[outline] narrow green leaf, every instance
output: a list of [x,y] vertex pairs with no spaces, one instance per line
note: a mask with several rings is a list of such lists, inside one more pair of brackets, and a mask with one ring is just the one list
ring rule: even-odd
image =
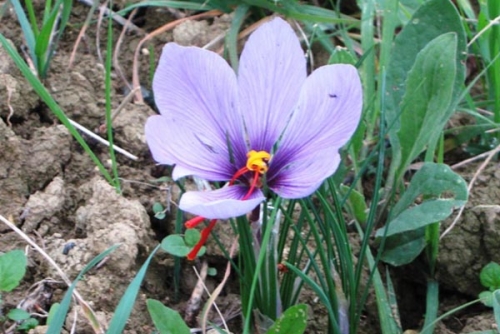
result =
[[128,287],[121,299],[116,309],[108,329],[107,334],[121,334],[124,329],[133,307],[138,293],[150,262],[154,255],[156,253],[160,246],[157,246],[150,254],[145,262]]
[[241,27],[248,12],[250,7],[246,4],[242,4],[237,6],[233,13],[233,17],[229,31],[226,35],[225,43],[228,51],[230,63],[233,69],[237,74],[239,66],[238,53],[238,34]]
[[[35,53],[37,57],[38,61],[37,68],[40,74],[45,65],[47,58],[47,51],[49,48],[51,36],[55,27],[55,23],[58,16],[58,12],[55,7],[51,14],[48,18],[47,22],[45,22],[41,29],[40,33],[37,37],[35,43]],[[60,3],[61,1],[57,1]]]
[[492,293],[492,300],[494,315],[495,321],[498,329],[500,325],[500,289],[496,290]]
[[47,330],[46,334],[60,334],[70,306],[71,302],[72,295],[77,283],[83,276],[87,272],[107,256],[110,254],[121,245],[117,244],[112,246],[94,258],[85,266],[72,283],[69,287],[64,296],[62,301],[57,309]]
[[50,325],[52,323],[52,319],[53,319],[60,305],[59,303],[53,303],[50,308],[49,313],[47,317],[47,322],[46,320],[47,325]]
[[287,309],[276,321],[266,334],[301,334],[305,331],[307,324],[308,313],[308,309],[307,305],[303,304],[297,304]]
[[[352,189],[349,195],[347,202],[349,206],[357,221],[362,224],[365,224],[368,217],[365,197],[355,189]],[[346,185],[341,185],[340,188],[341,194],[344,195],[349,191],[350,187],[344,186]]]
[[190,330],[178,312],[172,309],[167,307],[160,302],[152,299],[148,299],[146,303],[150,315],[156,328],[160,334],[189,334]]
[[21,280],[24,276],[26,271],[27,261],[26,257],[23,251],[19,250],[12,250],[0,256],[0,292],[3,291],[8,292],[12,290],[18,286]]
[[[29,52],[33,62],[36,64],[38,63],[35,52],[36,41],[35,38],[35,34],[31,26],[19,0],[11,0],[15,12],[22,29],[25,40],[28,47]],[[37,31],[37,28],[34,29]]]

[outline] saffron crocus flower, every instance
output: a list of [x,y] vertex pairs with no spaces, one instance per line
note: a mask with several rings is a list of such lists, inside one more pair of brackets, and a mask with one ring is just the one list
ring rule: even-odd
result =
[[174,165],[172,178],[177,179],[186,176],[195,176],[211,181],[228,181],[228,186],[209,191],[191,191],[184,194],[179,203],[180,209],[198,216],[186,226],[191,227],[207,218],[212,220],[210,227],[202,232],[202,239],[206,239],[216,220],[239,216],[249,212],[266,199],[261,189],[264,183],[279,196],[289,199],[305,197],[313,193],[325,179],[334,173],[340,162],[339,149],[350,139],[360,120],[362,105],[362,88],[356,69],[349,65],[329,65],[318,68],[307,77],[306,60],[298,39],[290,25],[280,18],[275,18],[257,29],[249,38],[241,55],[237,75],[225,60],[215,53],[195,47],[183,47],[171,42],[164,47],[153,81],[154,96],[161,115],[150,117],[146,124],[146,138],[154,159],[161,164]]

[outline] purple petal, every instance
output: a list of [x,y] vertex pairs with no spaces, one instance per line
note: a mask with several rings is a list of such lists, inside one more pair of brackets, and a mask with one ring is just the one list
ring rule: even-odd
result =
[[[236,76],[224,59],[212,52],[192,47],[182,47],[170,42],[164,48],[153,81],[155,100],[162,115],[150,118],[146,125],[146,137],[154,158],[160,163],[175,164],[192,171],[198,176],[212,180],[228,180],[236,170],[231,161],[235,161],[239,166],[247,161],[245,156],[247,149],[244,139],[242,119],[238,109]],[[230,150],[234,156],[230,157]]]
[[346,144],[356,129],[360,120],[362,108],[362,86],[356,69],[350,65],[327,65],[317,69],[308,77],[301,91],[299,102],[281,139],[276,157],[280,155],[280,151],[286,153],[291,152],[295,155],[301,155],[316,150],[323,150],[329,148],[339,148]]
[[289,198],[296,198],[310,194],[319,186],[324,179],[333,174],[337,167],[339,162],[338,150],[350,139],[357,127],[361,116],[362,106],[362,88],[356,69],[349,65],[328,65],[315,70],[306,81],[300,95],[300,100],[278,145],[277,152],[272,158],[268,176],[268,181],[273,190],[284,197]]
[[217,138],[197,137],[197,133],[192,131],[197,129],[193,123],[192,128],[187,128],[174,117],[157,115],[148,118],[145,127],[146,140],[155,161],[163,164],[172,165],[176,164],[173,176],[174,180],[187,175],[195,175],[201,178],[214,181],[224,181],[230,179],[234,172],[234,168],[229,162],[227,149],[220,144]]
[[297,101],[301,87],[306,77],[306,60],[298,39],[295,33],[288,23],[278,17],[262,25],[251,35],[246,43],[240,59],[238,78],[241,108],[251,149],[270,151],[282,132]]
[[248,199],[242,200],[248,191],[248,187],[238,186],[230,186],[211,191],[204,191],[200,192],[196,191],[187,192],[182,196],[179,204],[179,208],[192,214],[204,217],[208,219],[227,219],[243,215],[251,211],[265,199],[261,191],[257,189],[252,193]]
[[325,152],[316,151],[311,156],[295,161],[280,171],[281,172],[268,182],[269,187],[277,194],[284,198],[301,198],[311,195],[321,184],[326,178],[334,173],[340,162],[340,155],[336,152],[329,151]]

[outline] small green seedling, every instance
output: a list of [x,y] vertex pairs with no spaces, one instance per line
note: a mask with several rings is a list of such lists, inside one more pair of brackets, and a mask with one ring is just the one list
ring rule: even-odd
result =
[[207,275],[209,276],[213,276],[212,277],[217,275],[217,269],[213,267],[209,267],[207,271]]
[[155,215],[154,217],[157,219],[161,220],[165,218],[166,216],[166,210],[161,203],[157,202],[155,202],[152,208]]
[[151,299],[148,299],[146,303],[150,315],[152,319],[155,326],[160,334],[171,334],[175,333],[182,334],[189,334],[190,330],[178,312],[172,309],[165,306],[159,301]]
[[[0,255],[0,297],[3,292],[9,292],[16,288],[20,283],[26,272],[27,260],[23,251],[19,250],[13,250]],[[37,326],[39,322],[35,319],[30,317],[30,314],[24,310],[15,308],[17,309],[12,309],[6,314],[6,318],[0,319],[0,323],[6,321],[7,319],[12,321],[19,322],[19,326],[15,327],[19,330],[27,331]],[[2,302],[0,298],[0,304]]]
[[[168,236],[162,240],[161,247],[164,251],[172,255],[180,257],[186,257],[193,247],[197,244],[201,237],[201,235],[199,231],[195,229],[188,229],[183,236],[179,234],[173,234]],[[199,251],[197,256],[201,256],[205,254],[206,250],[205,245]]]
[[483,268],[480,273],[480,281],[483,286],[488,289],[488,291],[484,291],[479,294],[479,297],[485,306],[493,307],[493,291],[500,289],[500,264],[493,262],[491,262]]

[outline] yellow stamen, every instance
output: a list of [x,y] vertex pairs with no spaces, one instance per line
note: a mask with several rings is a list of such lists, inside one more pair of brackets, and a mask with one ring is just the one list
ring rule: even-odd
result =
[[261,151],[257,152],[258,151],[251,150],[251,151],[247,153],[247,158],[248,158],[246,166],[250,172],[251,171],[258,172],[258,173],[263,174],[268,171],[268,164],[271,157],[269,153],[265,151]]

